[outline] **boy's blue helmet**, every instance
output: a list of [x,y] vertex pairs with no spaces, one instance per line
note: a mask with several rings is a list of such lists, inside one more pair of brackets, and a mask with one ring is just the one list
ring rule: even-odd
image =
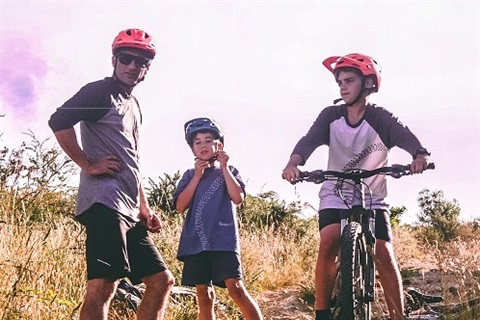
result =
[[224,140],[224,133],[222,128],[218,122],[213,119],[208,118],[204,117],[199,117],[201,118],[196,118],[189,121],[184,124],[185,138],[188,144],[191,146],[193,142],[193,138],[197,132],[201,132],[208,131],[214,134],[216,139],[219,139],[223,144]]

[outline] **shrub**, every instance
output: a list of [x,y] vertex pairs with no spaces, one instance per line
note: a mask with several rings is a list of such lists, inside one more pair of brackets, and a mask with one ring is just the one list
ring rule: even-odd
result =
[[424,229],[424,236],[426,241],[450,241],[457,237],[459,233],[460,224],[459,222],[460,208],[458,203],[454,198],[452,202],[447,200],[444,197],[443,191],[438,190],[432,191],[425,189],[419,193],[418,201],[421,211],[417,216],[421,225]]

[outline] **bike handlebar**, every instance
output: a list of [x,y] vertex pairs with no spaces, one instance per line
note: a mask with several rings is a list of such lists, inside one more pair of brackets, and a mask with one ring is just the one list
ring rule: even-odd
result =
[[[294,179],[293,183],[301,182],[305,181],[312,182],[316,184],[320,184],[327,180],[336,179],[340,179],[359,180],[373,176],[379,174],[383,174],[391,176],[395,178],[399,178],[403,176],[412,174],[410,170],[410,165],[404,165],[394,164],[394,165],[385,167],[381,167],[373,170],[355,169],[349,171],[343,172],[328,170],[322,170],[308,171],[300,172],[300,177]],[[435,163],[429,163],[426,169],[435,169]]]

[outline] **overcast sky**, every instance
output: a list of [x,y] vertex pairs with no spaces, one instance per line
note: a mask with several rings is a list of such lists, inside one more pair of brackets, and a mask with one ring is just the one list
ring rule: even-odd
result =
[[[1,75],[0,124],[0,145],[17,146],[27,138],[22,133],[30,129],[41,138],[55,142],[47,124],[51,113],[87,83],[111,75],[111,42],[120,30],[133,27],[145,29],[156,38],[158,54],[146,78],[134,91],[141,104],[143,113],[142,154],[144,176],[154,178],[193,167],[193,156],[184,141],[182,124],[191,118],[205,116],[216,118],[226,130],[226,150],[247,184],[247,192],[275,191],[287,202],[299,199],[317,206],[318,186],[304,184],[293,187],[279,177],[297,140],[306,132],[321,110],[340,95],[333,77],[320,63],[328,56],[360,52],[376,57],[383,69],[381,91],[371,97],[372,101],[390,110],[415,133],[431,153],[437,169],[424,174],[389,181],[389,201],[393,206],[407,205],[406,221],[413,220],[418,210],[416,199],[421,189],[443,190],[448,200],[457,199],[462,209],[462,219],[479,218],[479,168],[480,124],[479,108],[479,5],[477,1],[191,1],[0,1],[0,32]],[[327,149],[323,146],[315,152],[303,169],[325,169]],[[399,149],[392,149],[390,163],[409,163],[411,156]]]

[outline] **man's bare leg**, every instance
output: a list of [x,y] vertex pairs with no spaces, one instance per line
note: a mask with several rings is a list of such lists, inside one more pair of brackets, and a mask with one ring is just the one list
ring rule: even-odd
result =
[[170,294],[174,284],[174,278],[170,271],[168,270],[158,273],[142,278],[143,283],[147,286],[141,303],[137,311],[137,320],[159,320],[164,319],[166,307],[167,307]]

